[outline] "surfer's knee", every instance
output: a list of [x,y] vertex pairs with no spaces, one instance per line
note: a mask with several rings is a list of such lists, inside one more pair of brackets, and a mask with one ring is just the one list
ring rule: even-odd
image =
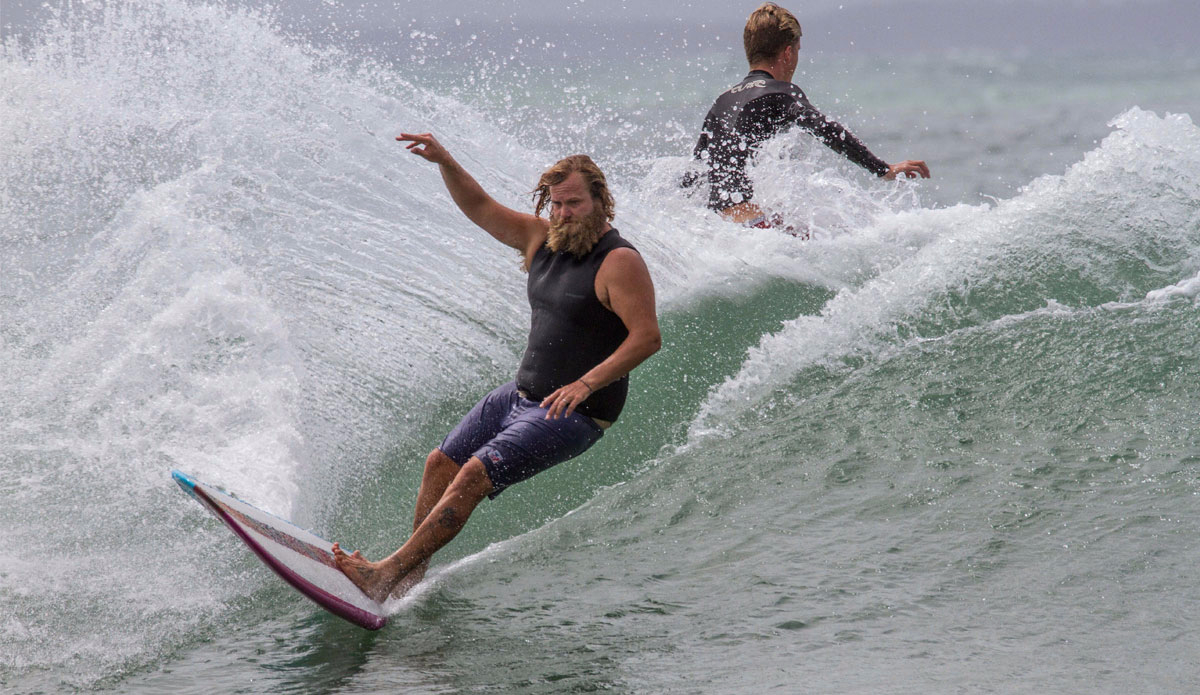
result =
[[425,472],[427,476],[432,473],[451,478],[458,472],[459,466],[451,458],[438,448],[434,448],[427,457],[425,464]]
[[481,460],[473,456],[462,467],[454,481],[454,486],[460,493],[469,495],[479,501],[493,490],[493,485],[485,467]]

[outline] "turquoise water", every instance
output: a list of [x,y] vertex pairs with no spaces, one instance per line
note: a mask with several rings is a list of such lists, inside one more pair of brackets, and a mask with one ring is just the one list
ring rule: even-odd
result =
[[[1186,692],[1200,685],[1194,662],[1200,445],[1193,416],[1200,408],[1200,148],[1198,64],[1172,58],[913,56],[885,59],[812,56],[798,77],[814,102],[851,127],[885,158],[925,157],[937,178],[899,185],[873,181],[796,135],[773,143],[754,171],[765,201],[810,224],[812,241],[725,225],[675,188],[704,108],[742,68],[726,55],[605,63],[568,74],[531,61],[509,71],[480,62],[434,89],[428,64],[324,48],[287,36],[264,14],[169,1],[67,15],[6,46],[0,69],[0,243],[4,282],[0,287],[0,686],[11,692],[765,692]],[[517,259],[470,225],[449,200],[434,169],[393,143],[399,129],[433,129],[498,199],[522,208],[538,172],[567,151],[594,151],[614,182],[620,230],[641,248],[658,287],[665,348],[635,373],[628,410],[597,448],[486,503],[381,633],[367,633],[323,613],[285,587],[169,479],[176,467],[375,557],[404,541],[423,458],[478,396],[513,373],[528,317]],[[676,88],[655,89],[654,70]]]

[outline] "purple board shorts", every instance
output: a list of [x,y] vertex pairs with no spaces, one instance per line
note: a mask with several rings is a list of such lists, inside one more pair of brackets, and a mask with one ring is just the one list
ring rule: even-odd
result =
[[474,455],[482,461],[494,488],[489,497],[493,498],[506,488],[584,452],[603,436],[603,431],[593,419],[577,412],[569,416],[550,420],[544,419],[548,409],[540,407],[538,402],[520,396],[514,381],[497,388],[482,398],[443,441],[439,449],[461,467]]

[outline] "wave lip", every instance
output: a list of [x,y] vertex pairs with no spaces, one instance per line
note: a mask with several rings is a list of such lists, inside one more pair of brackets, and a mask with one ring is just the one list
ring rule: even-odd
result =
[[[752,349],[740,372],[715,389],[690,429],[692,438],[730,432],[728,424],[763,403],[809,368],[844,370],[863,360],[875,360],[914,341],[935,339],[957,329],[1027,312],[1054,302],[1071,307],[1090,306],[1142,296],[1194,270],[1200,238],[1200,132],[1187,115],[1158,116],[1134,107],[1111,122],[1118,129],[1063,175],[1039,177],[1015,197],[995,205],[906,212],[878,219],[861,235],[911,238],[910,252],[858,286],[844,289],[816,317],[800,316]],[[1193,285],[1183,280],[1176,291],[1190,291]]]

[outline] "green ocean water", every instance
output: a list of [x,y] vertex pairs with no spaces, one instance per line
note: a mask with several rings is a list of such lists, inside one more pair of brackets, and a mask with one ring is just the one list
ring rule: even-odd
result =
[[[1194,661],[1200,440],[1195,427],[1200,366],[1200,133],[1195,124],[1198,64],[1171,58],[940,56],[812,59],[799,76],[810,97],[888,158],[925,157],[936,179],[898,185],[875,182],[798,136],[780,138],[754,169],[765,200],[809,222],[812,241],[725,225],[675,188],[703,109],[741,67],[726,56],[591,66],[578,92],[562,92],[566,75],[530,62],[509,73],[484,63],[433,89],[425,65],[372,61],[290,38],[266,14],[168,1],[61,16],[28,41],[4,46],[0,130],[6,165],[0,173],[0,340],[0,687],[10,692],[613,692],[1180,693],[1200,685]],[[614,180],[620,230],[641,249],[657,285],[665,349],[635,372],[627,411],[596,448],[484,504],[414,594],[392,603],[390,626],[369,634],[318,610],[269,573],[169,480],[176,467],[375,557],[405,540],[423,458],[480,395],[513,374],[528,317],[517,259],[488,241],[455,210],[431,167],[399,150],[391,136],[409,127],[435,130],[496,198],[519,208],[539,170],[568,150],[593,151]],[[652,89],[655,70],[679,88]]]

